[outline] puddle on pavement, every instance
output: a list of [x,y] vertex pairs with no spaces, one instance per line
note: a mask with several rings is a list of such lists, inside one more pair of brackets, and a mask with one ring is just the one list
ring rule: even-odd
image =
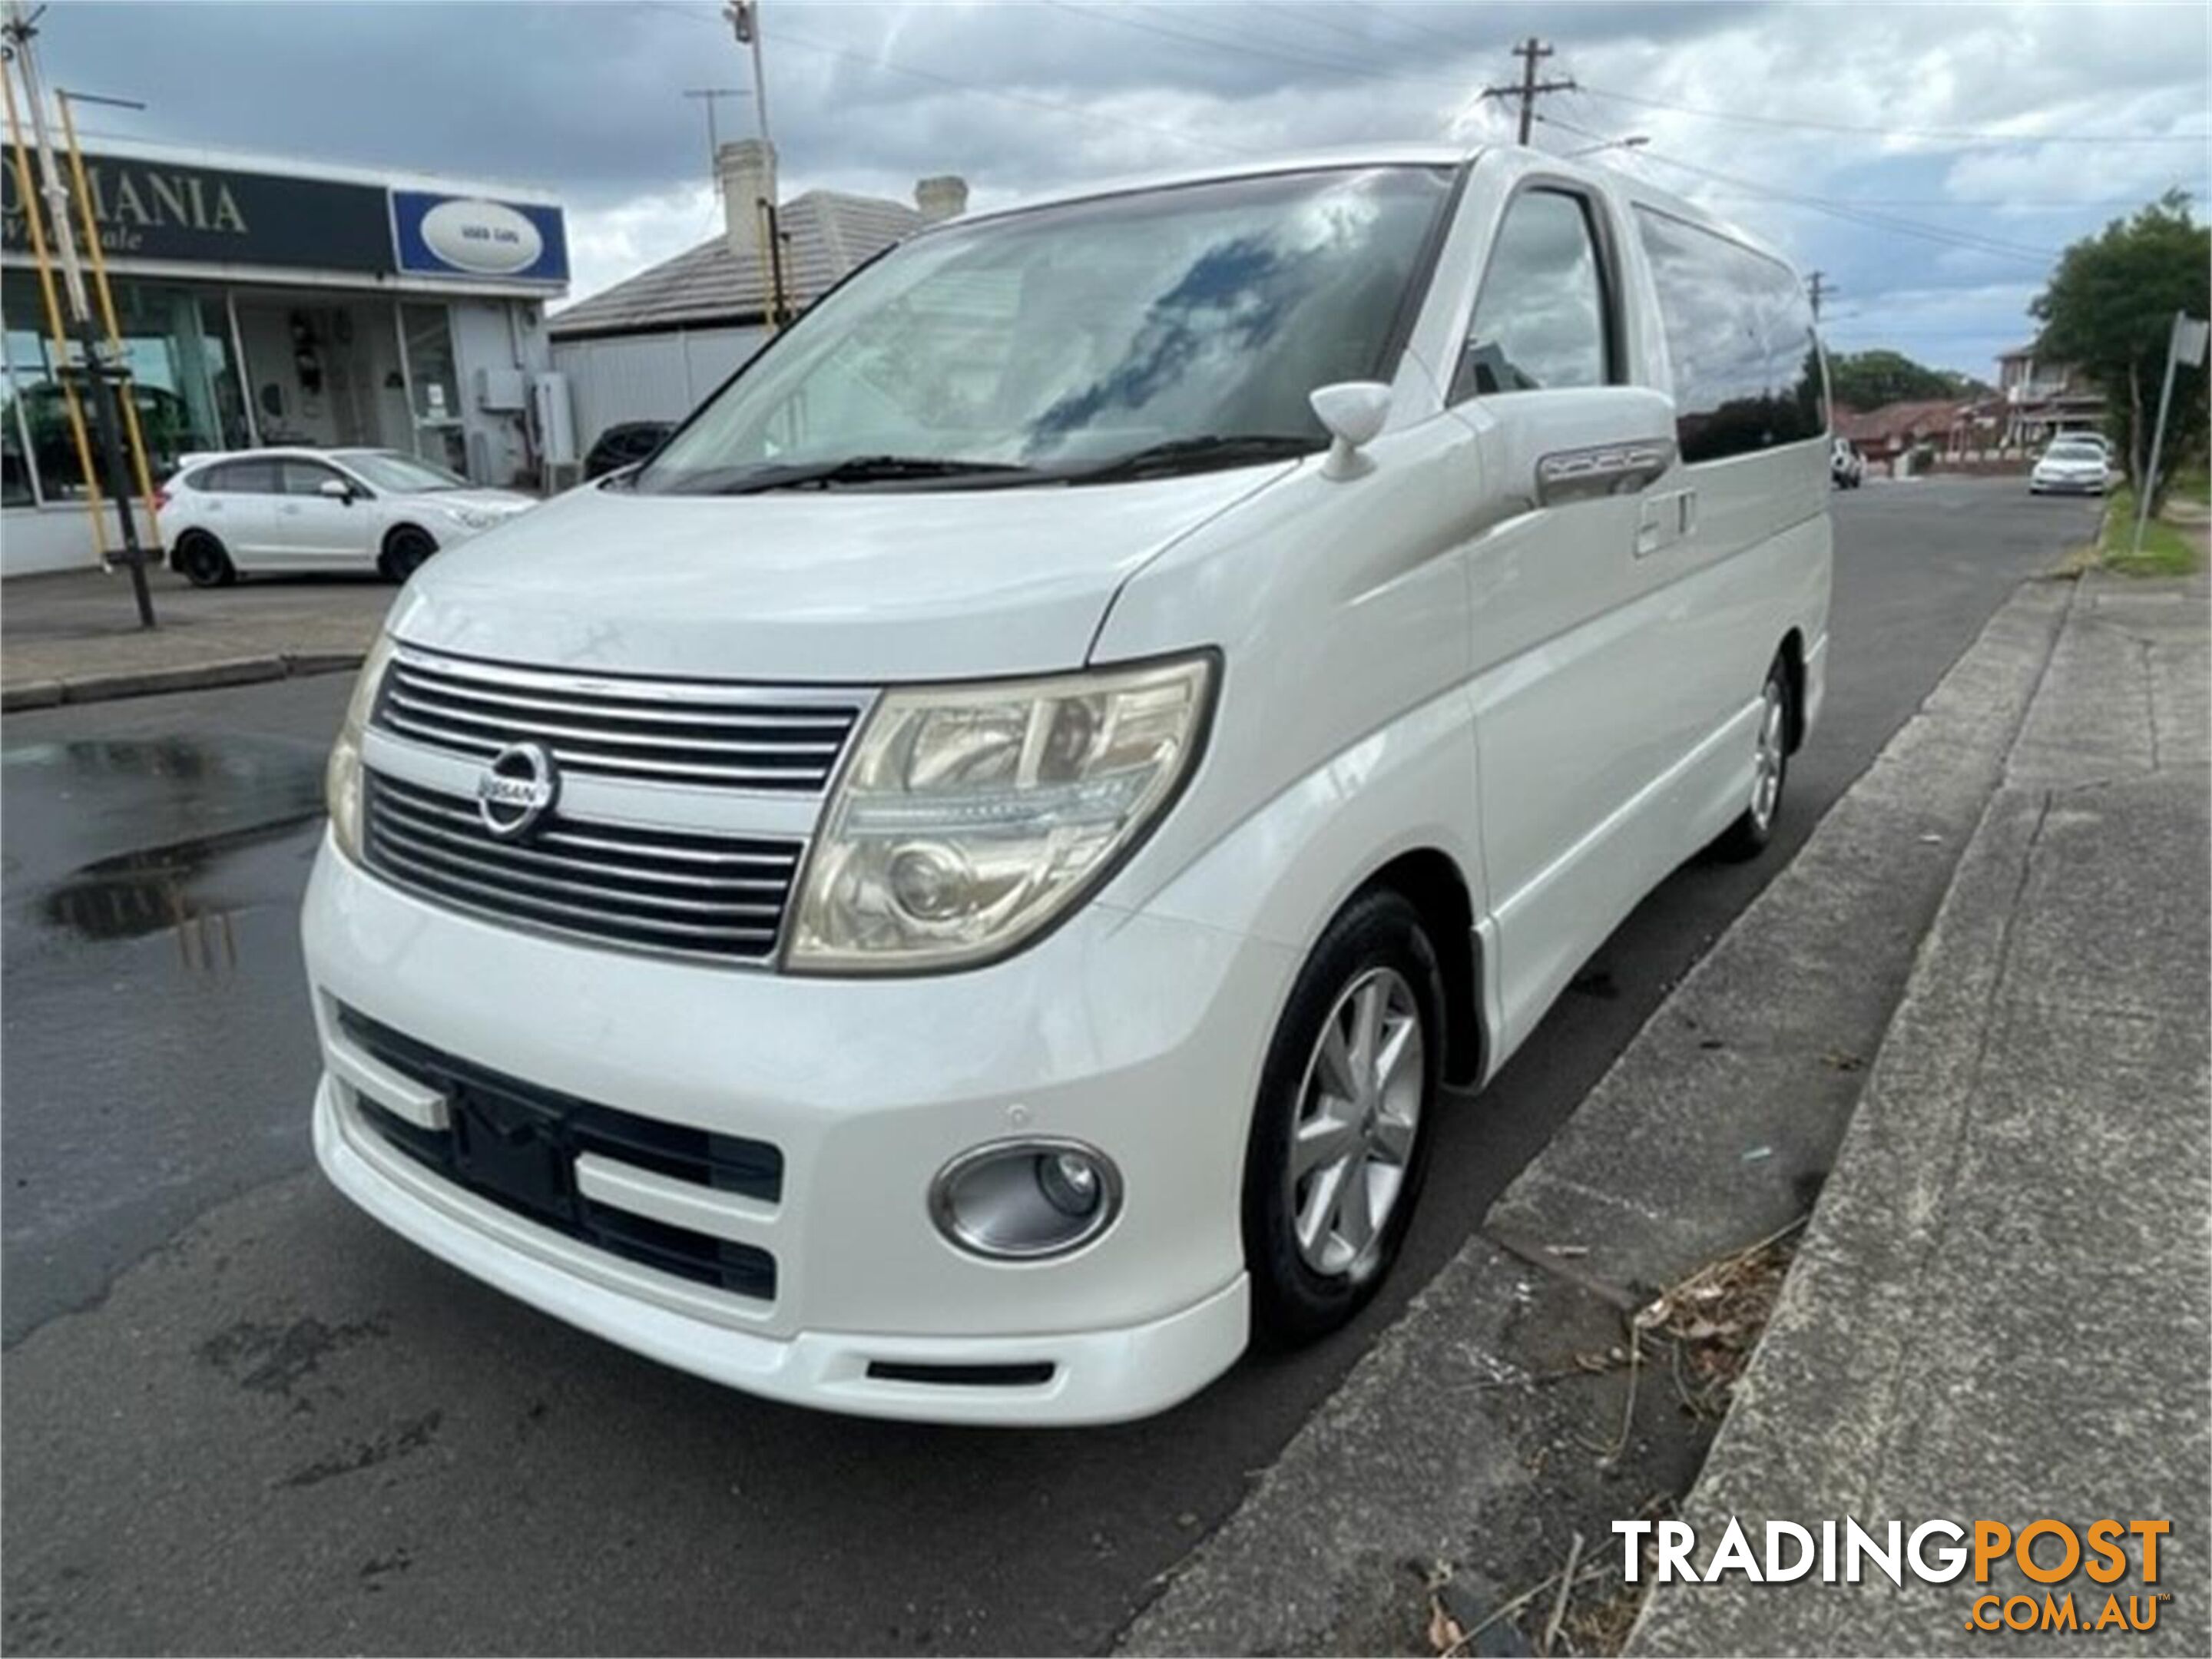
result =
[[[169,933],[176,939],[179,966],[188,972],[220,972],[237,967],[238,945],[233,918],[240,906],[211,892],[214,868],[229,857],[292,834],[322,816],[321,757],[310,744],[232,737],[210,742],[177,737],[140,740],[90,740],[25,745],[2,757],[9,796],[9,888],[16,890],[26,863],[36,872],[27,894],[11,890],[21,914],[82,941],[118,941]],[[26,842],[33,849],[20,861],[14,848]]]
[[270,825],[258,830],[104,860],[85,868],[78,877],[49,890],[39,900],[38,915],[47,925],[94,941],[134,939],[167,930],[176,934],[181,965],[190,970],[236,966],[237,952],[232,922],[233,907],[212,903],[191,890],[191,884],[222,853],[276,838],[298,826],[295,822]]
[[249,806],[314,807],[321,799],[321,764],[312,745],[279,740],[228,738],[215,742],[178,736],[143,739],[88,739],[30,744],[7,749],[0,757],[11,787],[47,780],[65,791],[77,785],[104,787],[155,784],[186,802],[216,793]]

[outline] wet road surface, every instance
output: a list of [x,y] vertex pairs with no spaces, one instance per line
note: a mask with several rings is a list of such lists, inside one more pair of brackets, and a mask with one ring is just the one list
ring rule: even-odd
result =
[[632,1358],[486,1291],[358,1217],[309,1170],[306,1109],[315,1070],[296,941],[296,907],[316,838],[321,757],[348,691],[343,676],[9,717],[4,732],[4,1107],[8,1647],[58,1648],[1056,1651],[1099,1649],[1208,1528],[1560,1123],[1666,991],[1790,855],[2014,586],[2088,534],[2093,507],[2029,499],[2014,484],[1937,481],[1840,497],[1831,693],[1824,727],[1795,763],[1776,848],[1757,866],[1689,866],[1625,923],[1492,1090],[1443,1119],[1431,1182],[1397,1281],[1350,1333],[1306,1354],[1250,1361],[1192,1403],[1152,1423],[1079,1433],[960,1432],[842,1420],[754,1402]]

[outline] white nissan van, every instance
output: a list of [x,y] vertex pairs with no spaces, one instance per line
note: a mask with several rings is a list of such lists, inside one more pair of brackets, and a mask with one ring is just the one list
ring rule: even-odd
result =
[[307,897],[303,932],[324,1061],[313,1138],[330,1178],[374,1216],[465,1271],[591,1333],[744,1391],[854,1413],[976,1423],[1091,1423],[1158,1413],[1217,1377],[1252,1340],[1305,1341],[1342,1324],[1392,1267],[1424,1181],[1444,1090],[1493,1075],[1583,963],[1655,883],[1703,848],[1757,854],[1822,698],[1831,551],[1823,360],[1794,273],[1758,243],[1636,183],[1528,152],[1401,149],[1241,167],[1063,198],[933,227],[858,272],[765,349],[635,471],[577,490],[432,562],[404,588],[362,678],[330,768],[331,829]]

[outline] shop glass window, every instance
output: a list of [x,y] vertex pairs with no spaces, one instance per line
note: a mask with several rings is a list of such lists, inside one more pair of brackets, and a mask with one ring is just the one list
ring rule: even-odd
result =
[[120,279],[112,283],[118,327],[131,376],[140,429],[155,477],[173,471],[181,453],[228,447],[212,367],[228,355],[220,334],[210,340],[202,295],[185,288]]
[[[118,278],[111,289],[141,435],[154,477],[167,477],[186,453],[243,447],[249,442],[235,364],[221,298],[185,288]],[[33,272],[11,270],[0,281],[0,310],[6,317],[5,354],[10,384],[7,498],[10,505],[37,495],[48,501],[82,499],[86,493],[82,469],[45,320],[44,300]],[[80,381],[77,390],[97,467],[100,463],[95,399]]]
[[14,375],[10,370],[5,377],[5,408],[0,410],[0,505],[10,507],[35,505],[37,498]]
[[1450,394],[1453,404],[1475,395],[1604,385],[1609,380],[1606,282],[1586,204],[1577,196],[1558,191],[1531,189],[1511,200],[1497,234]]
[[[44,324],[44,300],[33,272],[13,269],[0,275],[0,314],[5,318],[5,352],[13,404],[10,437],[22,447],[26,485],[34,487],[40,499],[49,501],[82,500],[85,494],[84,476],[64,392]],[[89,435],[93,412],[88,407],[84,411]],[[15,501],[15,486],[11,478],[8,500]]]

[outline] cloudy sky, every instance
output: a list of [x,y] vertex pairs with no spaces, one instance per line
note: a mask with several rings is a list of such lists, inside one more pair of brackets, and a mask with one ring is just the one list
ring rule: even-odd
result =
[[[1882,344],[1989,378],[1994,353],[2032,332],[2024,313],[2058,248],[2169,186],[2207,190],[2209,10],[2201,4],[1407,3],[1109,3],[1109,0],[890,4],[764,0],[769,103],[787,194],[817,185],[907,197],[917,175],[959,172],[985,202],[1064,183],[1289,149],[1403,137],[1510,138],[1503,108],[1480,88],[1514,77],[1513,41],[1535,33],[1556,48],[1544,70],[1579,88],[1541,100],[1538,145],[1562,151],[1633,134],[1649,142],[1617,159],[1759,231],[1835,285],[1827,331],[1835,349]],[[713,0],[231,4],[59,0],[41,35],[50,79],[70,88],[145,99],[144,113],[102,112],[101,131],[544,185],[569,204],[578,298],[716,233],[702,105],[686,88],[749,86],[748,67]],[[745,99],[720,103],[724,136],[755,118]]]

